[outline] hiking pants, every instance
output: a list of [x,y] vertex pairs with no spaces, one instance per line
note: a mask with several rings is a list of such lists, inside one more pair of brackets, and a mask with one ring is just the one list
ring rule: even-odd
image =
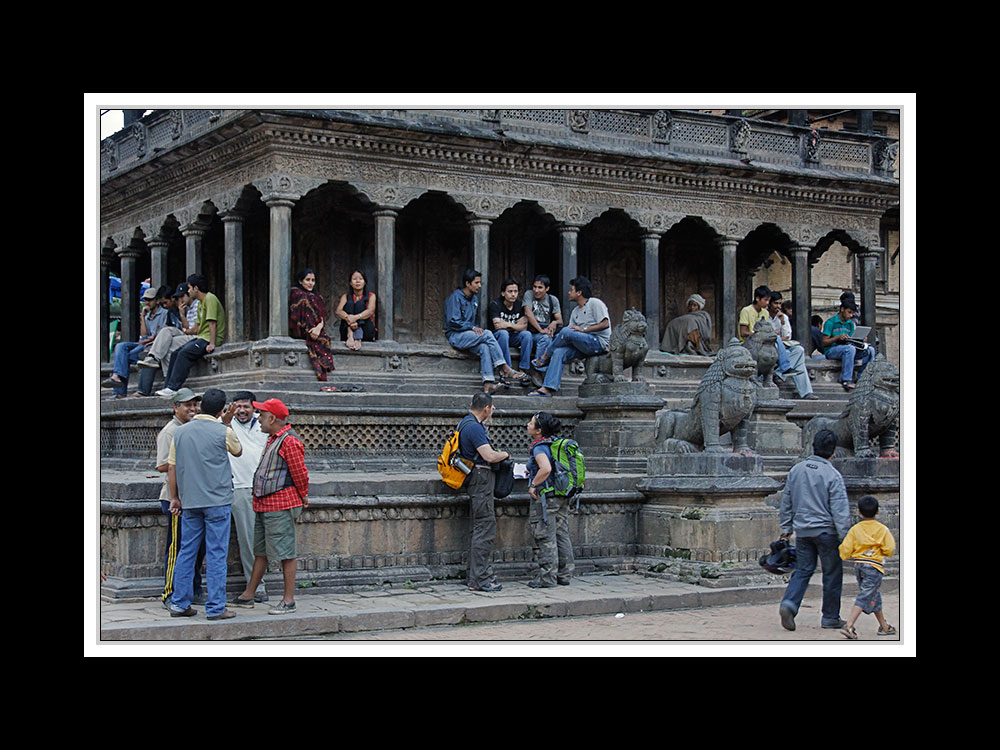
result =
[[495,474],[490,467],[475,466],[466,481],[466,488],[470,498],[470,521],[471,533],[467,582],[470,587],[480,588],[494,581],[492,558],[497,526],[494,508],[494,498]]

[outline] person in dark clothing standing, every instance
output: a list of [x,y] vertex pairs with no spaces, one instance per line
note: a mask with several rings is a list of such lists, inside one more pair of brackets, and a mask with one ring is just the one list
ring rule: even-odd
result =
[[473,466],[464,486],[470,496],[470,517],[471,533],[467,583],[470,590],[489,592],[501,591],[502,587],[496,580],[491,560],[496,534],[496,518],[494,510],[494,492],[496,475],[492,469],[493,464],[510,458],[510,452],[493,450],[485,424],[490,420],[495,409],[492,396],[486,393],[475,393],[469,409],[469,414],[460,426],[459,455]]

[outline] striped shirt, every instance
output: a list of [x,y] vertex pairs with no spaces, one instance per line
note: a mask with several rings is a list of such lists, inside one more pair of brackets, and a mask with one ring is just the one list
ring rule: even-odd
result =
[[[293,485],[261,498],[253,496],[253,511],[258,512],[270,512],[290,509],[302,506],[302,498],[307,497],[309,489],[309,475],[304,460],[304,444],[292,433],[285,438],[278,450],[278,455],[286,462]],[[265,454],[268,446],[283,434],[291,430],[291,425],[286,425],[277,433],[269,436],[264,449]]]

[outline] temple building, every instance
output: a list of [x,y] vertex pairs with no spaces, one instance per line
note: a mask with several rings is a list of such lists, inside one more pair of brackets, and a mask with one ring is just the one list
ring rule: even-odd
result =
[[[468,547],[467,497],[442,485],[433,461],[480,384],[478,357],[451,348],[443,334],[444,302],[469,267],[481,271],[480,325],[507,277],[528,289],[537,274],[547,275],[565,310],[570,279],[586,275],[617,326],[632,307],[645,315],[648,355],[631,373],[651,395],[618,399],[616,417],[600,399],[577,397],[584,369],[571,364],[557,396],[545,400],[508,392],[490,427],[491,442],[525,455],[525,424],[540,407],[550,410],[587,449],[588,485],[571,528],[578,570],[664,567],[707,584],[752,573],[767,544],[774,498],[755,499],[762,520],[749,542],[680,545],[642,519],[653,502],[636,489],[645,475],[655,409],[688,405],[713,359],[660,352],[665,327],[697,292],[711,317],[715,350],[737,335],[738,314],[762,283],[793,301],[793,339],[810,342],[810,318],[835,315],[842,291],[854,291],[863,324],[873,326],[880,355],[901,366],[900,110],[537,109],[157,109],[127,115],[124,127],[101,141],[99,152],[100,363],[109,372],[109,276],[121,278],[121,341],[138,340],[141,285],[173,286],[200,272],[226,309],[226,342],[197,362],[188,379],[192,389],[248,390],[285,399],[315,480],[309,509],[302,514],[299,564],[321,588],[460,577]],[[156,435],[170,416],[168,402],[152,397],[100,401],[100,553],[103,597],[150,597],[161,588],[165,523],[157,497],[162,481],[151,472]],[[302,340],[289,337],[289,295],[297,271],[310,267],[331,312],[357,269],[377,296],[377,341],[348,353],[335,332],[335,383],[361,386],[363,392],[320,392]],[[848,397],[837,381],[838,361],[808,360],[817,400],[796,400],[789,384],[756,414],[747,434],[770,483],[779,487],[799,453],[801,428],[812,417],[839,414]],[[532,566],[525,490],[498,502],[497,567],[514,578]],[[898,490],[885,515],[898,517]]]

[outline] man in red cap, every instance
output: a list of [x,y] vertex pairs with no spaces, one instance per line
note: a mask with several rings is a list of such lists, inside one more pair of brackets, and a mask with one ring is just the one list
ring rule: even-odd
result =
[[255,557],[251,577],[244,592],[229,601],[233,605],[246,608],[254,607],[254,593],[266,572],[269,560],[281,560],[285,596],[268,612],[274,616],[296,611],[294,598],[297,552],[295,522],[304,507],[308,507],[309,474],[304,461],[304,445],[286,422],[290,410],[279,399],[271,398],[264,402],[252,402],[260,415],[260,429],[269,436],[253,479],[252,503],[255,516],[253,549]]

